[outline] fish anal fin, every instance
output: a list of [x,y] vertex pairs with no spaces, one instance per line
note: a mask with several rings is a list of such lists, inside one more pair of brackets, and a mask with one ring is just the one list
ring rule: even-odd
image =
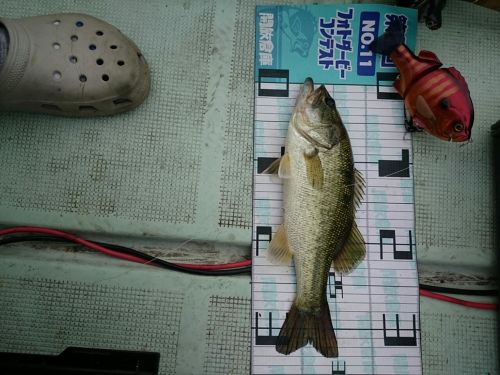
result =
[[289,154],[284,154],[283,156],[278,159],[277,159],[270,164],[262,173],[263,174],[276,174],[281,178],[289,178],[290,176],[290,159]]
[[354,182],[354,202],[356,207],[359,207],[363,199],[366,185],[365,180],[362,174],[359,170],[355,169],[354,172],[354,177],[355,175]]
[[278,227],[276,233],[272,237],[272,239],[268,247],[267,256],[270,261],[275,264],[284,265],[289,265],[291,261],[293,256],[293,252],[288,245],[285,228],[283,224]]
[[292,305],[278,336],[276,344],[276,350],[280,353],[288,355],[311,342],[315,349],[325,357],[330,358],[334,358],[338,357],[338,349],[336,336],[332,325],[329,307],[326,298],[318,310],[308,310],[300,309],[295,302]]
[[321,189],[323,186],[324,178],[324,174],[322,166],[321,160],[318,154],[310,156],[304,153],[304,157],[306,166],[307,178],[310,185],[315,189]]
[[342,249],[336,254],[333,260],[333,267],[337,272],[348,273],[355,269],[358,264],[364,259],[366,252],[365,242],[355,222],[353,223],[350,234]]

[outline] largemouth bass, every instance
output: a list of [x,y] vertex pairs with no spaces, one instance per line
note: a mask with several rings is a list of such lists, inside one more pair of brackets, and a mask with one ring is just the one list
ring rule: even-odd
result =
[[284,354],[289,354],[310,343],[325,357],[338,357],[338,348],[326,296],[328,274],[333,262],[334,269],[339,272],[351,272],[365,257],[365,244],[354,220],[356,208],[363,196],[364,181],[361,175],[354,167],[353,156],[349,137],[336,108],[335,102],[323,85],[315,89],[311,78],[307,78],[302,86],[289,124],[285,154],[266,169],[265,173],[277,173],[284,180],[284,222],[278,229],[269,245],[268,256],[273,263],[288,264],[294,259],[297,284],[296,296],[277,339],[276,350]]

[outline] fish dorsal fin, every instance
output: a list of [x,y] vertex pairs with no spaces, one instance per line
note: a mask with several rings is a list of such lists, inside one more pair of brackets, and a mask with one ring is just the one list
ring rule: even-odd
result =
[[418,57],[422,59],[433,61],[438,64],[441,65],[443,64],[441,62],[435,53],[430,51],[424,50],[423,50],[419,52]]
[[263,174],[277,174],[281,178],[288,178],[291,176],[290,169],[290,159],[289,154],[285,153],[281,158],[277,159],[270,164],[262,173]]
[[273,235],[267,251],[267,256],[271,263],[282,265],[289,265],[293,256],[293,252],[288,245],[285,228],[283,224],[278,227],[277,232]]
[[457,69],[453,67],[448,67],[450,68],[444,68],[444,70],[447,70],[452,76],[463,84],[467,87],[467,84],[464,78],[461,74]]
[[363,238],[357,226],[356,222],[353,222],[352,228],[350,233],[342,249],[335,256],[333,260],[333,267],[335,271],[344,273],[348,273],[352,271],[364,258],[366,253],[365,243]]
[[310,185],[315,189],[321,189],[323,185],[324,178],[324,174],[320,157],[317,153],[309,157],[306,153],[304,156],[306,166],[307,178]]
[[354,192],[354,202],[356,207],[359,207],[360,204],[363,199],[366,185],[364,178],[362,174],[359,170],[355,169],[354,170],[354,174],[355,178],[354,181],[355,185]]

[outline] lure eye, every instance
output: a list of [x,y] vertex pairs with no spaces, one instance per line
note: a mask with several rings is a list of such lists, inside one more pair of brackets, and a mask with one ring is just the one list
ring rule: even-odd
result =
[[331,98],[326,98],[325,100],[325,104],[326,104],[330,107],[335,107],[335,101],[334,99],[330,97]]
[[448,99],[445,98],[441,100],[440,103],[441,108],[446,109],[450,108],[449,107],[449,103]]
[[464,125],[460,123],[456,123],[455,125],[454,123],[453,130],[456,132],[462,132],[464,129]]

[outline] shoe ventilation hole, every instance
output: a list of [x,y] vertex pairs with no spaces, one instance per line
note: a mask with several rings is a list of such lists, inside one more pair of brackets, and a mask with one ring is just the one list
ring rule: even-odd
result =
[[85,24],[81,21],[77,21],[76,24],[77,27],[83,27],[84,25]]
[[54,20],[53,23],[53,25],[57,26],[60,25],[61,21],[59,20]]
[[71,41],[77,41],[78,40],[78,36],[76,35],[72,35],[71,37]]
[[96,50],[96,45],[92,44],[90,46],[89,44],[89,49],[92,50]]
[[97,108],[96,108],[92,106],[79,106],[79,111],[84,112],[97,112]]
[[54,104],[41,104],[41,107],[44,109],[54,111],[61,111],[61,108]]
[[76,56],[70,56],[69,61],[74,64],[77,63],[78,60]]
[[101,31],[96,31],[96,35],[98,36],[102,36],[103,34],[103,32]]
[[109,75],[105,74],[102,75],[102,80],[105,81],[109,81],[110,78]]
[[52,46],[55,50],[59,50],[61,47],[62,46],[58,43],[53,43]]
[[122,60],[118,60],[120,61],[117,61],[117,64],[120,66],[122,66],[126,63]]
[[125,98],[118,98],[113,101],[113,103],[116,105],[132,104],[132,100]]
[[110,48],[113,49],[117,49],[117,46],[115,45],[111,45]]
[[104,62],[103,59],[97,59],[96,61],[97,65],[103,65]]
[[79,76],[79,80],[82,82],[86,82],[87,80],[87,79],[86,75],[83,74]]
[[54,71],[52,75],[52,76],[55,81],[59,81],[62,77],[62,75],[60,71]]

